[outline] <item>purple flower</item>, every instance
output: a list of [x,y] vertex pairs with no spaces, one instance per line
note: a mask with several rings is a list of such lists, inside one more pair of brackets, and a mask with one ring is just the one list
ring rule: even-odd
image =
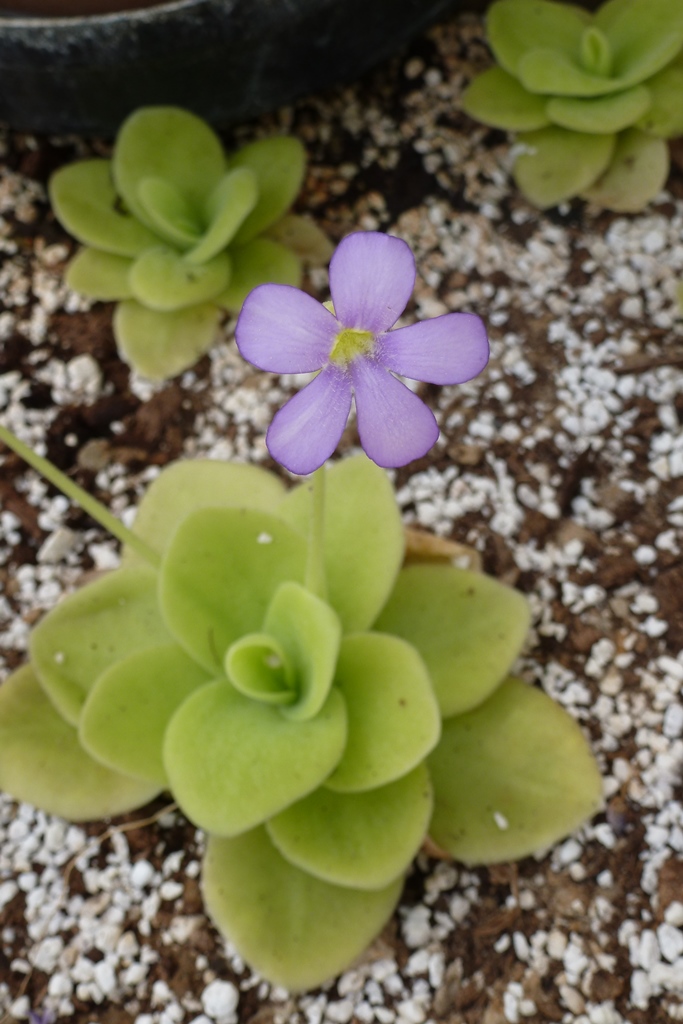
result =
[[345,429],[354,393],[361,446],[380,467],[399,467],[425,454],[438,439],[439,429],[432,411],[393,374],[440,385],[462,383],[476,376],[487,363],[489,351],[485,328],[479,316],[466,313],[452,313],[391,331],[412,294],[416,273],[413,255],[405,241],[381,233],[361,232],[345,237],[332,256],[329,273],[334,315],[305,292],[287,285],[265,284],[254,289],[245,300],[236,328],[236,343],[243,357],[261,369],[279,373],[321,372],[277,412],[265,438],[272,456],[293,473],[304,475],[315,471],[334,452]]

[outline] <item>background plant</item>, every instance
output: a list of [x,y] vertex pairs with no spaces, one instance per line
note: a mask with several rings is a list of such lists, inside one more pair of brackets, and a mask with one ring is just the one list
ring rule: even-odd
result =
[[332,249],[312,222],[287,213],[301,186],[306,157],[297,139],[281,136],[257,141],[226,157],[219,139],[204,121],[186,111],[171,107],[142,108],[126,119],[116,139],[112,159],[91,159],[63,167],[51,177],[50,196],[56,216],[84,246],[69,266],[66,279],[71,288],[89,297],[118,303],[114,316],[114,332],[121,356],[143,375],[158,379],[173,376],[194,363],[212,345],[222,310],[237,312],[250,289],[265,281],[299,284],[302,258],[326,262]]
[[629,213],[643,208],[662,188],[668,176],[669,158],[666,139],[683,134],[683,5],[677,0],[608,0],[594,15],[576,6],[544,0],[497,0],[488,11],[487,38],[498,64],[475,79],[462,98],[465,111],[485,124],[519,133],[514,175],[519,188],[533,204],[545,208],[577,195],[611,209]]

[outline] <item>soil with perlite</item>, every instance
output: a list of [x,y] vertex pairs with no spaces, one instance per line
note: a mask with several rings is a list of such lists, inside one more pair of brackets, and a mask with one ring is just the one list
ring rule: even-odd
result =
[[[358,85],[307,99],[235,132],[235,143],[278,131],[294,132],[307,146],[310,167],[296,209],[312,217],[337,241],[353,229],[387,230],[408,240],[416,255],[420,276],[404,322],[453,310],[477,311],[491,328],[492,360],[483,375],[460,388],[419,388],[439,419],[442,437],[427,457],[393,474],[405,521],[479,550],[485,570],[526,593],[535,623],[517,672],[561,702],[580,723],[599,758],[605,781],[605,813],[552,850],[521,862],[473,870],[419,856],[395,916],[358,964],[320,991],[293,996],[255,977],[203,914],[198,878],[203,838],[165,799],[116,821],[74,826],[0,796],[0,1019],[106,1024],[520,1024],[656,1024],[683,1019],[683,706],[683,323],[674,292],[683,275],[683,148],[674,144],[668,188],[640,215],[615,215],[577,201],[542,214],[528,205],[512,184],[507,137],[471,122],[458,108],[463,86],[490,63],[480,21],[470,16],[443,24]],[[108,305],[86,303],[65,288],[61,275],[75,245],[51,215],[44,188],[50,173],[68,160],[109,151],[103,143],[77,138],[41,139],[5,132],[0,137],[0,413],[5,423],[130,522],[136,500],[161,466],[179,457],[232,458],[274,468],[263,440],[272,413],[302,381],[255,372],[240,359],[227,321],[217,347],[190,372],[161,386],[134,377],[116,355]],[[0,652],[4,674],[22,663],[30,625],[88,573],[117,565],[117,546],[87,517],[5,452],[0,473]],[[325,271],[311,271],[304,286],[321,300],[327,298]],[[358,444],[353,423],[344,434],[342,453]]]

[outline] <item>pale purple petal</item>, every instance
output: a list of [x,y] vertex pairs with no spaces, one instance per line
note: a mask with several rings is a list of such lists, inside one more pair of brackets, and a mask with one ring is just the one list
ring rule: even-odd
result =
[[379,339],[374,354],[376,360],[393,371],[409,378],[439,385],[460,384],[473,378],[485,367],[489,357],[489,346],[484,322],[477,316],[469,313],[451,313],[395,330]]
[[321,368],[326,362],[340,327],[334,316],[311,296],[292,286],[277,284],[263,284],[251,291],[244,302],[235,330],[236,343],[242,357],[261,369],[277,373],[310,372]]
[[310,383],[285,404],[274,416],[266,436],[266,443],[272,456],[293,473],[304,475],[311,473],[325,462],[332,454],[336,448],[346,425],[351,405],[352,389],[350,377],[340,368],[330,364]]
[[439,429],[434,416],[430,409],[401,382],[392,376],[390,372],[371,359],[358,358],[350,365],[355,391],[358,429],[362,446],[369,457],[379,465],[385,467],[395,467],[404,465],[425,454],[438,439]]
[[378,334],[390,329],[404,310],[413,291],[415,280],[415,262],[409,246],[401,239],[378,232],[357,232],[343,239],[332,257],[329,270],[330,288],[336,316],[345,327],[361,329]]

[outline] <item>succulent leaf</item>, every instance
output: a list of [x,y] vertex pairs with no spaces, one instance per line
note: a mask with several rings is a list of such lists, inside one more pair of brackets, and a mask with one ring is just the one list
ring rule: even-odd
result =
[[530,615],[527,602],[520,593],[482,574],[443,565],[416,565],[404,568],[389,599],[374,628],[403,638],[416,647],[425,660],[443,716],[447,717],[470,709],[486,699],[506,675],[520,651],[529,627]]
[[643,86],[635,86],[632,88],[605,96],[583,98],[565,97],[554,97],[548,100],[545,108],[549,121],[563,128],[579,132],[606,134],[620,131],[636,123],[650,107],[651,97],[649,89]]
[[557,51],[549,45],[526,53],[519,63],[518,76],[525,87],[531,92],[546,95],[585,97],[605,95],[622,90],[639,83],[641,79],[637,76],[626,76],[604,77],[585,70],[580,63]]
[[315,878],[291,864],[275,849],[264,828],[259,828],[233,839],[209,838],[203,868],[203,894],[208,911],[219,929],[230,938],[244,958],[269,979],[292,990],[302,990],[316,986],[342,971],[365,949],[391,915],[400,897],[402,880],[397,880],[381,890],[364,891],[335,886]]
[[669,170],[669,158],[668,147],[663,139],[651,136],[634,128],[619,134],[612,159],[606,171],[589,187],[581,192],[582,197],[599,205],[618,212],[638,212],[654,199],[665,185]]
[[79,721],[79,739],[84,749],[98,761],[115,770],[166,788],[168,781],[162,758],[162,744],[167,725],[177,708],[194,690],[211,681],[212,677],[198,665],[175,643],[147,648],[121,659],[100,675],[88,695]]
[[541,128],[549,124],[550,120],[546,112],[546,98],[528,92],[515,77],[501,68],[493,67],[476,77],[464,93],[462,100],[463,110],[469,115],[487,125],[508,130],[533,130]]
[[119,303],[114,314],[114,331],[120,356],[139,373],[153,380],[164,380],[175,376],[194,364],[211,347],[216,335],[220,314],[218,306],[212,303],[201,303],[170,312],[150,309],[133,299]]
[[606,77],[611,74],[613,57],[609,41],[601,30],[595,24],[586,26],[581,36],[580,49],[580,63],[584,70],[597,76]]
[[128,655],[154,645],[172,641],[159,610],[157,595],[157,576],[153,569],[140,566],[116,570],[74,592],[63,600],[42,619],[31,633],[30,646],[31,662],[46,693],[61,715],[71,724],[77,725],[86,696],[98,677],[108,668]]
[[636,126],[652,135],[663,138],[670,138],[683,134],[683,83],[683,59],[679,59],[647,81],[647,87],[651,97],[651,105]]
[[190,264],[176,251],[163,246],[150,249],[137,258],[130,271],[129,280],[135,298],[141,304],[154,311],[173,312],[206,302],[217,297],[225,288],[230,278],[231,265],[228,253],[221,253],[202,265]]
[[230,646],[225,657],[225,672],[235,689],[246,697],[268,704],[279,705],[291,703],[296,697],[294,670],[282,646],[269,633],[252,633],[242,637]]
[[129,275],[133,262],[131,258],[101,251],[97,249],[87,247],[81,249],[70,263],[65,276],[65,281],[68,287],[82,294],[100,301],[120,300],[132,297],[132,290],[129,281]]
[[110,770],[91,758],[80,745],[76,729],[62,718],[44,692],[31,666],[25,665],[5,680],[0,688],[0,787],[18,800],[26,801],[50,813],[75,821],[87,821],[125,813],[148,802],[159,792],[159,786],[123,775]]
[[270,602],[280,584],[290,580],[303,582],[306,558],[306,540],[280,519],[259,511],[228,508],[204,508],[192,513],[180,523],[165,553],[160,576],[160,602],[164,617],[177,640],[192,656],[210,672],[222,672],[225,653],[232,644],[246,634],[260,631]]
[[599,135],[575,132],[553,126],[535,132],[519,135],[519,141],[526,149],[518,157],[514,166],[514,175],[519,188],[530,201],[541,208],[551,207],[588,189],[608,167],[614,151],[615,134]]
[[290,213],[267,229],[267,237],[293,252],[304,264],[320,265],[328,263],[334,251],[334,247],[325,233],[310,218]]
[[207,201],[206,219],[208,226],[204,235],[197,243],[193,249],[185,254],[185,258],[189,264],[201,264],[213,258],[232,241],[236,231],[256,204],[258,197],[258,189],[256,177],[252,171],[247,168],[238,168],[227,173],[220,181]]
[[411,771],[437,743],[440,732],[440,717],[430,678],[423,661],[414,647],[397,637],[378,633],[358,633],[343,637],[334,685],[343,695],[348,710],[348,738],[342,759],[325,783],[329,788],[340,793],[362,792],[389,783]]
[[158,239],[151,231],[126,211],[117,194],[112,179],[110,161],[101,159],[80,161],[66,166],[53,173],[49,183],[50,201],[57,217],[64,227],[82,243],[115,255],[131,257],[137,256],[150,246],[157,244]]
[[239,229],[234,238],[235,245],[244,245],[282,218],[294,201],[302,185],[305,167],[305,150],[297,139],[287,136],[277,136],[253,142],[238,151],[229,158],[229,169],[247,168],[254,173],[258,187],[258,202]]
[[608,0],[597,11],[594,17],[595,25],[602,30],[609,39],[614,59],[614,74],[635,83],[644,81],[667,65],[683,47],[683,6],[676,0]]
[[435,795],[435,809],[429,833],[439,847],[468,864],[507,861],[534,853],[567,834],[600,808],[602,801],[602,781],[593,757],[577,723],[542,691],[510,678],[484,703],[472,711],[445,721],[441,741],[428,759]]
[[243,245],[231,247],[232,273],[228,287],[217,297],[216,301],[222,308],[238,313],[248,293],[260,284],[267,283],[285,284],[299,286],[301,279],[301,263],[299,257],[289,249],[270,238],[258,237]]
[[499,64],[512,75],[518,75],[519,62],[530,51],[551,45],[572,61],[578,59],[583,31],[591,19],[590,14],[575,6],[541,0],[499,0],[488,9],[487,28],[488,39]]
[[142,178],[137,187],[138,200],[145,213],[146,220],[155,230],[163,241],[182,250],[194,245],[200,236],[201,228],[195,213],[181,191],[171,182],[163,178],[151,177]]
[[172,718],[166,732],[163,752],[164,762],[174,796],[184,812],[194,823],[215,835],[233,836],[252,828],[316,789],[330,773],[342,754],[347,734],[347,718],[344,700],[336,689],[332,690],[319,714],[306,721],[293,722],[281,714],[279,708],[243,696],[226,680],[218,680],[199,689],[184,702]]
[[408,869],[424,838],[432,812],[433,800],[429,775],[423,763],[412,771],[388,785],[360,793],[337,793],[323,787],[269,820],[266,825],[271,841],[289,862],[317,877],[332,884],[364,889],[378,889],[398,878]]
[[[326,495],[324,529],[325,566],[329,603],[339,616],[345,632],[366,630],[372,625],[391,592],[403,560],[404,538],[402,522],[387,474],[363,455],[338,462],[325,471]],[[276,512],[301,533],[307,533],[313,484],[307,480],[288,493]]]

